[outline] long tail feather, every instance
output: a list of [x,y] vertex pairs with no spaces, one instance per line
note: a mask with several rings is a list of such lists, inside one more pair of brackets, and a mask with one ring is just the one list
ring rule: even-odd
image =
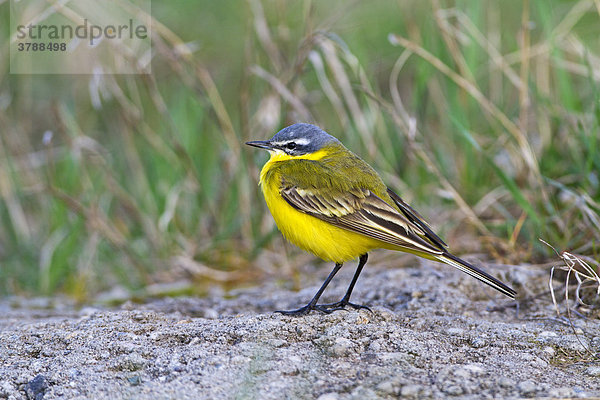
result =
[[502,282],[483,271],[461,259],[449,253],[445,253],[445,254],[434,257],[438,260],[454,267],[485,283],[495,289],[507,296],[514,299],[517,292]]

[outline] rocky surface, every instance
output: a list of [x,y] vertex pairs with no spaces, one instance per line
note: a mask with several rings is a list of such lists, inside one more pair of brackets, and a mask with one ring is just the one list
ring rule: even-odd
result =
[[[549,296],[541,296],[534,302],[521,300],[521,310],[517,312],[516,303],[492,292],[475,281],[449,268],[426,265],[420,268],[387,269],[368,267],[358,284],[352,300],[371,304],[373,312],[352,310],[294,318],[272,313],[274,309],[299,307],[309,300],[329,271],[323,269],[302,283],[305,288],[299,292],[288,291],[269,281],[261,287],[224,293],[219,290],[205,298],[165,298],[137,304],[129,302],[115,309],[97,306],[78,309],[62,304],[10,298],[0,302],[0,398],[17,399],[202,399],[295,399],[458,398],[479,399],[483,398],[582,397],[600,396],[600,366],[589,352],[600,352],[600,321],[575,318],[573,327],[555,315]],[[352,268],[345,268],[326,293],[325,301],[340,299],[352,274]],[[512,267],[503,275],[513,281],[533,282],[534,273],[524,267]],[[528,287],[517,287],[523,297]]]

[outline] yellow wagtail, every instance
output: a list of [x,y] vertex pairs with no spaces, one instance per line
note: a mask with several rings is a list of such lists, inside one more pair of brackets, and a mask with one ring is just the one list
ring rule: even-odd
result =
[[[280,131],[269,140],[247,142],[248,145],[268,150],[271,156],[260,172],[260,184],[268,207],[279,229],[289,241],[324,260],[335,262],[335,267],[310,302],[298,310],[278,312],[288,315],[302,315],[314,310],[328,313],[349,306],[358,309],[367,307],[349,302],[352,290],[367,260],[367,254],[371,249],[382,248],[408,252],[424,258],[448,264],[472,276],[511,298],[515,297],[515,291],[492,276],[450,253],[446,245],[430,228],[420,215],[384,184],[381,178],[373,168],[349,150],[338,140],[314,125],[301,123],[289,126]],[[326,304],[317,304],[322,293],[344,262],[358,258],[360,262],[344,297],[338,303]]]

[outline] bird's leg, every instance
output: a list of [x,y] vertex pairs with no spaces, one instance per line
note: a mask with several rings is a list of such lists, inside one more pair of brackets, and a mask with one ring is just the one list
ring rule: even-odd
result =
[[284,315],[295,316],[299,316],[307,314],[312,310],[317,310],[326,313],[332,313],[333,309],[324,308],[321,306],[317,305],[318,300],[328,285],[335,275],[343,265],[342,263],[336,263],[334,268],[320,288],[312,299],[307,305],[296,310],[284,311],[279,310],[275,311]]
[[368,255],[366,253],[361,256],[360,257],[358,266],[356,271],[344,297],[340,301],[335,303],[327,304],[320,305],[321,308],[326,308],[332,311],[343,309],[347,306],[349,306],[355,309],[365,309],[371,311],[369,307],[363,305],[351,303],[349,301],[350,297],[355,285],[362,270],[368,259]]

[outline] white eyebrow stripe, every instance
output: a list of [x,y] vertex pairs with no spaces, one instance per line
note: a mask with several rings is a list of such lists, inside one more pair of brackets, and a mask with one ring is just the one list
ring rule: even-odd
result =
[[300,138],[296,139],[292,139],[284,141],[273,142],[274,145],[279,146],[283,146],[288,143],[293,142],[301,146],[306,145],[310,143],[310,140],[306,138]]

